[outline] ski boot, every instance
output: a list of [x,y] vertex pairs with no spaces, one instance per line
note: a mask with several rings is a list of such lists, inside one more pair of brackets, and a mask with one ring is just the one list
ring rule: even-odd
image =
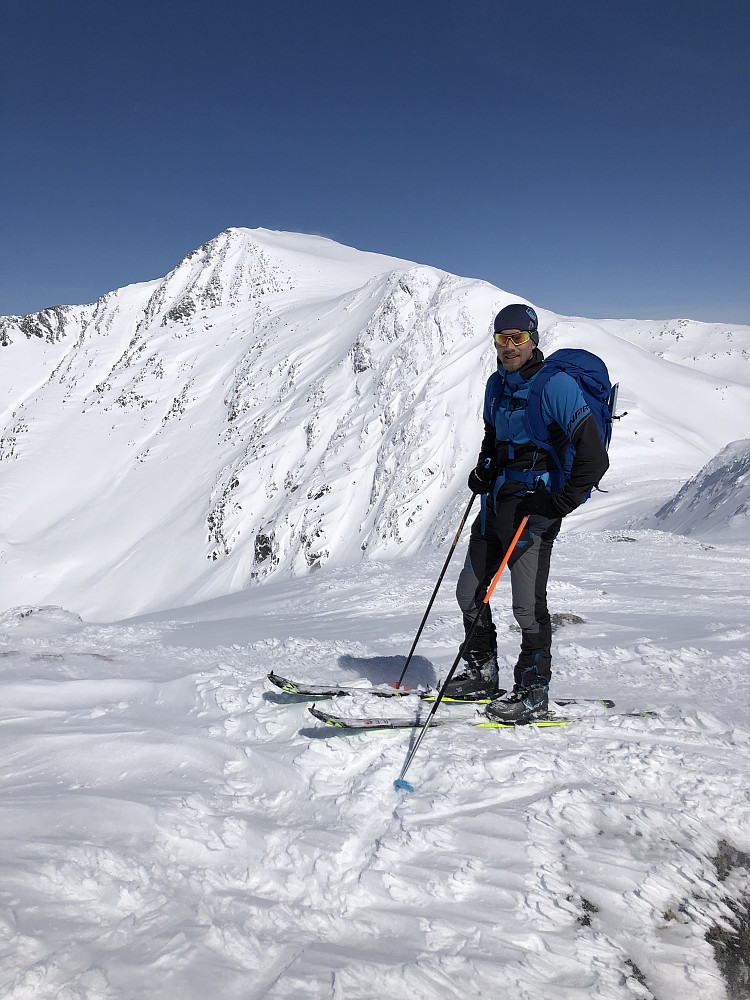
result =
[[498,667],[496,650],[486,652],[471,652],[466,655],[466,667],[462,672],[452,677],[445,690],[444,697],[458,700],[463,699],[471,700],[480,697],[496,698],[505,693],[498,688]]
[[521,687],[515,684],[513,691],[504,698],[498,698],[492,701],[485,709],[485,713],[490,719],[517,725],[523,725],[548,718],[548,686]]

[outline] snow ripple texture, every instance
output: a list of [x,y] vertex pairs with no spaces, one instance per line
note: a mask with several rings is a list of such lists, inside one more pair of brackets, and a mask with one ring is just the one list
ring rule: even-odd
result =
[[[419,1000],[499,996],[576,1000],[723,1000],[728,996],[705,932],[730,923],[732,898],[750,891],[750,874],[740,869],[723,881],[712,861],[720,839],[750,851],[747,586],[748,557],[654,530],[622,538],[609,532],[560,539],[551,596],[553,610],[583,619],[556,632],[556,691],[609,695],[621,709],[655,708],[659,719],[629,718],[589,705],[567,730],[501,732],[471,728],[472,708],[449,708],[457,723],[428,733],[410,772],[413,796],[392,788],[413,735],[399,732],[346,736],[314,723],[303,702],[270,687],[264,678],[269,668],[305,680],[379,680],[398,669],[441,560],[437,557],[337,570],[122,624],[90,624],[57,607],[20,607],[0,615],[0,831],[0,994],[6,1000],[199,1000],[210,994],[229,1000],[413,997]],[[411,680],[434,681],[453,660],[458,622],[449,588],[439,597]],[[503,672],[509,676],[517,642],[504,583],[496,600]],[[346,698],[354,710],[382,711],[384,702]]]

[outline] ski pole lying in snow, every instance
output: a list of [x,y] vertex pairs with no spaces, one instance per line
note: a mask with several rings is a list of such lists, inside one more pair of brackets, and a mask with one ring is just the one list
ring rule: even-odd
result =
[[[478,612],[441,687],[429,714],[405,762],[398,779],[394,780],[394,788],[414,792],[413,787],[403,779],[438,708],[455,670],[469,644],[475,629],[481,617],[484,607],[480,607]],[[516,545],[529,519],[527,514],[522,520],[483,599],[482,604],[487,605],[498,581],[505,568]]]
[[393,688],[400,688],[417,644],[440,587],[443,579],[468,517],[472,506],[478,494],[473,493],[466,509],[451,547],[417,632],[398,681],[393,683]]

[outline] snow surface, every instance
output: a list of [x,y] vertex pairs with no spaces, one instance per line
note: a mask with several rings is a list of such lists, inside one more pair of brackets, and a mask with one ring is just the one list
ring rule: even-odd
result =
[[[750,850],[750,673],[747,554],[659,531],[563,535],[555,551],[551,610],[586,619],[556,632],[556,692],[612,696],[620,709],[658,708],[660,719],[627,718],[590,708],[586,720],[565,730],[501,732],[458,723],[428,733],[409,771],[413,796],[393,789],[413,736],[402,731],[348,736],[315,722],[303,703],[264,682],[268,669],[310,681],[396,678],[441,564],[440,556],[322,571],[305,580],[281,581],[195,607],[115,624],[87,624],[59,608],[6,612],[2,621],[0,980],[3,998],[226,999],[283,998],[478,997],[718,1000],[726,995],[705,931],[729,915],[724,898],[750,886],[750,878],[722,884],[711,861],[720,838]],[[450,584],[438,598],[408,680],[425,682],[445,672],[455,653],[458,623]],[[516,648],[506,583],[496,599],[504,676],[509,679]],[[334,703],[368,713],[413,711],[411,704],[360,697]],[[469,720],[473,708],[439,710]]]
[[[116,290],[95,304],[0,320],[2,378],[8,401],[0,452],[3,482],[0,611],[0,996],[9,1000],[161,1000],[287,998],[471,997],[720,1000],[728,996],[705,932],[731,918],[728,903],[750,893],[750,876],[740,868],[723,880],[712,861],[721,840],[750,852],[750,625],[747,551],[723,498],[743,488],[750,395],[750,329],[718,325],[565,318],[541,311],[544,350],[581,345],[602,354],[622,387],[606,489],[567,520],[553,556],[550,610],[583,619],[556,632],[554,695],[611,696],[615,712],[589,705],[567,729],[506,732],[473,728],[474,709],[440,707],[457,722],[428,733],[409,771],[413,796],[393,789],[414,734],[403,731],[346,736],[314,721],[303,702],[268,685],[269,669],[309,682],[392,680],[398,675],[467,499],[465,477],[477,453],[482,386],[493,362],[487,332],[493,310],[515,297],[483,283],[295,234],[231,230],[192,254],[164,279]],[[457,553],[407,676],[412,684],[437,681],[453,662],[461,628],[452,592],[460,558]],[[494,598],[504,679],[509,680],[517,643],[506,580]],[[336,711],[411,713],[413,700],[376,700],[364,694],[335,702]],[[643,525],[665,507],[671,517],[691,509],[690,535],[663,513],[658,531]],[[702,481],[716,485],[710,518],[693,504]],[[649,708],[658,719],[616,714]],[[677,492],[709,462],[689,492]]]

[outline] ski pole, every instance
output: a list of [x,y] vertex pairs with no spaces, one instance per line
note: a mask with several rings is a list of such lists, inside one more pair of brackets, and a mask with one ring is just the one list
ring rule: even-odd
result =
[[[482,615],[485,607],[480,607],[477,613],[442,686],[415,743],[407,757],[398,779],[394,780],[394,788],[414,792],[413,787],[403,779],[441,702],[448,684],[470,641]],[[489,602],[491,596],[529,519],[527,514],[523,518],[483,599],[482,604],[486,606]]]
[[447,557],[415,637],[398,681],[392,684],[393,688],[400,688],[421,634],[432,607],[451,559],[469,515],[472,506],[478,494],[473,492]]

